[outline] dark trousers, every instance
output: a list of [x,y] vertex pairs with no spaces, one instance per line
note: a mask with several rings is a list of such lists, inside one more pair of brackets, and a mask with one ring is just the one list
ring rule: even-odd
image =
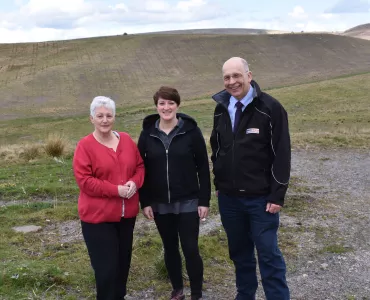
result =
[[189,278],[192,296],[202,297],[203,269],[203,263],[199,251],[198,243],[199,229],[199,219],[198,212],[188,212],[190,213],[170,214],[165,214],[161,215],[155,212],[155,221],[164,246],[164,255],[165,263],[173,289],[175,290],[183,288],[182,265],[179,249],[179,237],[182,249],[185,259],[186,267]]
[[256,273],[256,262],[254,251],[256,246],[260,273],[261,273],[262,283],[267,300],[290,300],[289,291],[286,280],[286,266],[282,255],[278,247],[277,231],[279,226],[279,214],[272,214],[265,211],[267,202],[265,197],[251,198],[229,196],[219,193],[218,199],[221,218],[224,227],[228,238],[230,259],[234,262],[236,274],[236,283],[238,295],[235,300],[255,300],[255,295],[258,285]]
[[98,300],[123,300],[126,294],[126,285],[131,261],[133,237],[133,232],[136,218],[121,218],[120,222],[92,224],[81,221],[83,236],[89,253],[91,264],[95,274],[97,297]]

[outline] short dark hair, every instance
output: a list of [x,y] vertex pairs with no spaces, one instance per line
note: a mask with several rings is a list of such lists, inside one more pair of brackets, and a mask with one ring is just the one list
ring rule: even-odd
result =
[[161,86],[158,91],[157,90],[153,96],[153,99],[156,106],[157,106],[158,102],[158,99],[161,98],[166,100],[170,100],[174,101],[179,107],[181,101],[180,96],[178,92],[175,88],[165,86]]

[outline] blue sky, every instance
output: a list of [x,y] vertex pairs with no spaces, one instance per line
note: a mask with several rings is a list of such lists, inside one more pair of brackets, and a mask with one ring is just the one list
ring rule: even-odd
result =
[[268,0],[179,0],[53,0],[0,0],[0,43],[55,40],[127,33],[134,33],[181,29],[210,28],[254,28],[297,32],[328,31],[343,31],[360,24],[370,23],[370,0],[319,0],[303,1],[286,0],[282,1]]

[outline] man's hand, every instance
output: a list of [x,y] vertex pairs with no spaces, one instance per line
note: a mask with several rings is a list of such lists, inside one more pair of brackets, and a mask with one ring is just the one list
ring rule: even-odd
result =
[[279,212],[280,211],[282,207],[279,205],[268,202],[266,208],[266,212],[269,212],[274,214]]
[[210,208],[202,206],[198,206],[198,213],[201,220],[203,221],[207,220],[205,219],[208,215],[209,209]]
[[143,209],[143,214],[146,218],[151,220],[155,218],[154,217],[153,211],[151,206],[148,206]]
[[131,181],[127,181],[129,182],[126,182],[124,186],[128,187],[127,197],[126,198],[130,199],[136,192],[137,190],[135,182]]

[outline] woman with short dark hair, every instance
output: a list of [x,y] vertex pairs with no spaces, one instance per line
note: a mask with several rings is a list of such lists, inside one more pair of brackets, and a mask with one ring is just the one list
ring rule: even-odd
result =
[[140,191],[140,200],[144,215],[149,219],[154,219],[163,243],[165,262],[173,289],[170,300],[181,300],[185,298],[183,291],[182,264],[179,249],[179,237],[186,262],[186,268],[189,276],[192,300],[202,299],[203,265],[198,246],[199,226],[199,220],[205,218],[208,213],[210,197],[210,178],[209,165],[206,145],[202,134],[194,119],[187,115],[176,112],[180,104],[180,95],[176,89],[169,87],[162,87],[154,94],[153,98],[158,114],[150,115],[143,120],[143,129],[139,139],[138,146],[145,165],[146,173],[143,187]]

